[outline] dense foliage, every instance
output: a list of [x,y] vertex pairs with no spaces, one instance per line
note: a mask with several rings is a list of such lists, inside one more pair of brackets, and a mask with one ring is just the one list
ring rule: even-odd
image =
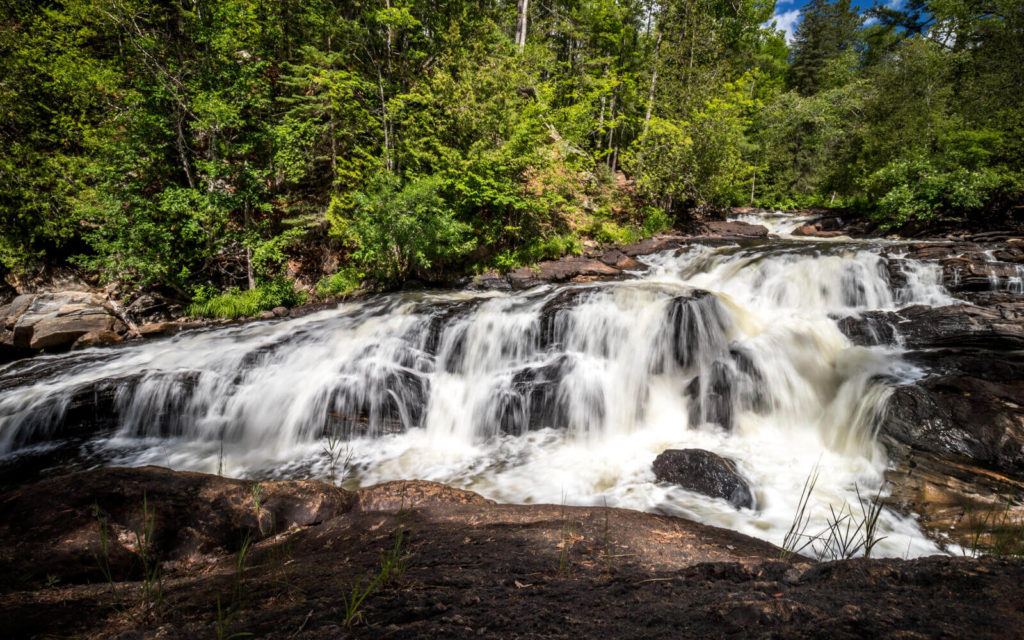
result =
[[989,209],[1019,200],[1023,186],[1024,5],[1017,0],[911,0],[903,11],[880,6],[862,16],[845,0],[813,0],[789,48],[771,23],[773,0],[294,0],[68,0],[4,4],[0,22],[0,257],[3,270],[25,270],[45,262],[78,264],[128,288],[160,286],[198,300],[196,310],[212,300],[209,288],[252,290],[231,304],[275,303],[289,260],[313,230],[333,244],[341,275],[320,282],[321,295],[349,291],[364,277],[377,283],[495,265],[502,268],[578,250],[582,236],[621,241],[656,231],[690,212],[752,202],[770,207],[828,203],[866,207],[887,224]]

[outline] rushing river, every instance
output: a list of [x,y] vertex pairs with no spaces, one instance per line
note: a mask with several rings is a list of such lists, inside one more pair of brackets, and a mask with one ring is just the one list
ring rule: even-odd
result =
[[[838,329],[834,319],[870,310],[950,303],[936,265],[905,261],[901,287],[891,287],[880,242],[796,239],[788,235],[802,220],[779,215],[748,220],[769,225],[779,239],[740,243],[710,242],[641,258],[651,268],[616,282],[546,286],[517,293],[425,292],[379,296],[297,319],[270,321],[195,332],[128,346],[36,358],[0,367],[0,466],[73,448],[63,468],[151,464],[251,478],[322,477],[344,474],[346,486],[415,478],[442,481],[505,502],[605,505],[672,513],[780,543],[793,519],[803,483],[816,464],[822,469],[813,499],[815,517],[881,486],[887,460],[873,433],[891,385],[921,374],[901,359],[898,347],[853,347]],[[661,450],[699,447],[733,459],[754,490],[757,508],[737,510],[727,503],[657,482],[650,465]],[[914,556],[937,551],[912,520],[887,511],[882,515],[881,555]],[[72,411],[91,397],[106,413],[90,417],[96,430],[67,432]],[[325,453],[330,433],[343,439],[335,465]]]

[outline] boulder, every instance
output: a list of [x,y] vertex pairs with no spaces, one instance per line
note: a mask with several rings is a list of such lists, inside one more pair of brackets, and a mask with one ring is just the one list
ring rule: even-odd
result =
[[732,240],[765,239],[768,237],[769,231],[767,227],[738,221],[711,221],[704,224],[706,228],[703,237]]
[[639,255],[646,255],[679,248],[683,243],[683,238],[679,236],[659,234],[642,240],[636,243],[621,246],[617,249],[629,257],[635,257]]
[[142,324],[164,322],[171,320],[182,311],[181,305],[173,302],[167,298],[157,293],[149,292],[138,297],[125,307],[125,311],[135,322]]
[[840,229],[825,230],[820,222],[811,224],[805,225],[799,227],[792,232],[792,235],[797,236],[807,237],[830,238],[842,236],[846,233]]
[[653,468],[656,478],[660,481],[677,485],[685,489],[728,501],[737,508],[755,508],[755,501],[751,489],[747,481],[740,475],[734,462],[711,452],[699,449],[689,449],[675,450],[671,449],[662,452],[654,461]]
[[640,270],[648,268],[645,265],[618,249],[612,248],[603,252],[599,257],[602,262],[619,270]]
[[0,342],[10,347],[31,350],[68,348],[85,334],[122,333],[126,328],[104,302],[102,296],[80,291],[59,292],[22,295],[0,309],[2,328],[0,332]]

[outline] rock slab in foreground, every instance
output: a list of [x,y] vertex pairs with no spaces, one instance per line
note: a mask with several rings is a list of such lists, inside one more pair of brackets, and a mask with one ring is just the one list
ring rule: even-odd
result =
[[[607,508],[493,504],[472,493],[425,482],[386,483],[357,492],[370,510],[354,505],[332,519],[289,528],[252,544],[239,572],[239,554],[226,550],[201,564],[165,563],[162,601],[148,616],[142,608],[140,582],[71,583],[54,573],[26,586],[0,582],[0,626],[6,638],[64,637],[180,640],[231,635],[283,640],[322,640],[344,637],[377,638],[757,637],[850,638],[1011,637],[1024,626],[1024,561],[936,557],[911,561],[877,560],[827,563],[777,562],[778,548],[739,534],[671,517]],[[44,511],[67,509],[59,491],[96,495],[105,504],[116,497],[116,486],[95,484],[111,472],[133,488],[162,482],[205,487],[216,495],[234,495],[236,483],[251,491],[252,483],[195,474],[183,480],[162,469],[90,471],[51,481],[22,490],[23,499],[36,498],[37,518],[57,522]],[[398,548],[405,570],[390,583],[372,590],[362,603],[356,626],[346,630],[344,596],[379,572],[382,557]],[[31,536],[32,518],[0,534],[0,549]],[[194,514],[209,513],[211,504],[201,493],[185,496]],[[118,508],[130,514],[141,509],[141,498],[135,490],[123,498]],[[174,524],[180,528],[202,526],[188,516]],[[310,483],[317,492],[327,485]]]
[[670,450],[662,452],[654,461],[653,468],[656,478],[661,481],[678,485],[683,488],[716,498],[725,499],[735,507],[753,509],[755,505],[753,494],[747,481],[740,475],[734,462],[706,450],[696,449]]

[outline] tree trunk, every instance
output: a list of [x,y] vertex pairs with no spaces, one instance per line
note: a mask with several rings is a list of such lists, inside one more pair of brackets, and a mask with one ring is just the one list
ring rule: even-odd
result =
[[379,95],[382,106],[382,123],[384,142],[385,168],[390,172],[392,171],[392,163],[390,149],[389,120],[387,112],[387,108],[383,85],[382,77],[379,66],[377,69],[378,81]]
[[187,156],[185,152],[183,125],[183,114],[179,113],[177,121],[177,147],[184,171],[191,189],[195,189],[195,182],[189,165]]
[[642,140],[647,134],[655,97],[656,85],[658,74],[658,66],[660,47],[663,35],[659,33],[654,53],[653,67],[643,127],[641,137]]
[[[255,282],[252,265],[252,253],[251,248],[247,246],[246,249],[246,267],[248,286],[249,290],[255,290]],[[247,200],[244,205],[244,226],[246,231],[248,231],[249,225],[249,205]]]
[[519,16],[517,22],[516,43],[521,51],[525,48],[527,29],[527,22],[528,6],[529,0],[518,0],[518,4]]

